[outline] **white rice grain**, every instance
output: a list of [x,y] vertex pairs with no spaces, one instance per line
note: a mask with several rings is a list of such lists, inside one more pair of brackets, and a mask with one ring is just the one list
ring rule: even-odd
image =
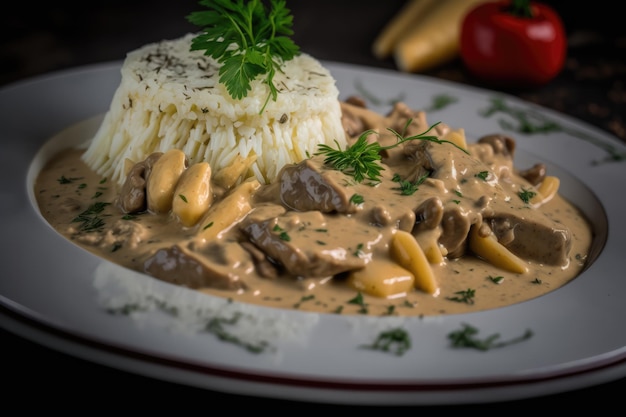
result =
[[187,34],[181,38],[150,44],[129,53],[121,69],[122,79],[101,125],[88,145],[82,159],[96,172],[120,184],[125,180],[127,161],[139,162],[153,152],[179,148],[187,155],[191,164],[202,161],[210,162],[214,173],[226,167],[239,155],[244,158],[256,154],[256,160],[244,178],[255,176],[262,183],[272,181],[285,164],[298,162],[316,151],[319,143],[335,146],[335,141],[345,145],[345,134],[342,126],[338,90],[329,71],[308,54],[302,54],[283,64],[282,71],[275,74],[274,83],[279,89],[277,101],[270,100],[265,109],[261,111],[270,90],[261,78],[254,80],[247,96],[240,100],[233,99],[218,81],[219,63],[198,51],[189,51],[194,34]]

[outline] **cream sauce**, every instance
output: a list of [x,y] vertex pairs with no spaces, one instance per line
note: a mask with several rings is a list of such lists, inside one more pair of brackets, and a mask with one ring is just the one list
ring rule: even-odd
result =
[[[241,240],[241,233],[235,226],[222,237],[222,274],[238,275],[231,282],[244,284],[240,287],[222,288],[190,285],[190,281],[179,281],[175,274],[157,277],[176,284],[186,285],[206,293],[241,301],[274,307],[331,313],[383,315],[414,315],[419,316],[464,313],[501,307],[529,300],[557,289],[572,280],[584,267],[593,236],[590,226],[581,212],[558,194],[539,209],[542,215],[563,225],[571,237],[571,247],[563,262],[556,264],[549,258],[551,265],[540,259],[527,260],[529,270],[526,274],[509,273],[467,253],[460,257],[449,255],[443,263],[430,265],[436,276],[439,289],[436,294],[428,294],[417,289],[386,298],[363,294],[347,284],[345,275],[300,277],[286,274],[270,279],[258,272],[249,253],[230,241]],[[148,264],[163,262],[153,255],[179,242],[187,242],[181,250],[191,250],[201,257],[215,250],[198,240],[202,223],[192,227],[183,227],[171,213],[163,214],[144,213],[131,215],[121,212],[116,204],[121,185],[109,183],[91,170],[81,159],[82,149],[68,149],[51,160],[40,173],[35,184],[35,193],[42,214],[52,227],[68,239],[98,256],[134,270],[145,272]],[[416,219],[405,217],[407,200],[415,207],[427,199],[444,195],[443,205],[458,205],[471,217],[478,213],[472,207],[485,196],[483,185],[463,184],[463,199],[470,203],[460,203],[460,194],[453,191],[459,187],[460,170],[473,168],[464,166],[470,159],[459,161],[459,153],[450,152],[450,145],[432,145],[429,150],[438,156],[431,159],[443,165],[437,167],[437,178],[430,178],[420,185],[419,201],[381,187],[373,187],[362,184],[355,186],[355,192],[381,206],[380,210],[359,211],[335,218],[308,213],[292,224],[281,224],[296,240],[293,245],[311,243],[310,235],[298,242],[297,227],[306,223],[311,225],[310,232],[324,228],[323,244],[349,255],[356,250],[355,242],[366,242],[367,256],[379,260],[378,267],[384,272],[389,264],[388,242],[396,227],[411,230]],[[271,219],[282,210],[276,200],[276,190],[263,185],[250,215]],[[512,204],[501,196],[507,194],[498,189],[507,181],[491,184],[494,189],[489,208],[493,210],[510,210]],[[497,161],[498,177],[513,179],[508,186],[519,187],[520,179],[507,161]],[[396,159],[397,155],[388,154],[384,160],[391,168],[382,172],[388,183],[393,172],[411,175]],[[78,217],[96,203],[100,203],[101,211],[80,221]],[[473,152],[484,152],[483,159],[498,159],[484,146],[476,146]],[[461,293],[472,290],[475,295],[463,303]],[[432,232],[422,234],[421,239],[432,239]],[[363,217],[377,215],[376,223]],[[387,218],[393,224],[380,226]],[[103,225],[93,224],[94,220],[101,220]],[[476,178],[476,184],[486,181]]]

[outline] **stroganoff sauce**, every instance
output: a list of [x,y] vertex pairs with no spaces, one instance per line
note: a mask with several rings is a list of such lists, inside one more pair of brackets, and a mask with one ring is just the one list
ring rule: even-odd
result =
[[[581,212],[558,194],[541,208],[546,217],[569,229],[571,248],[562,262],[551,259],[559,256],[548,253],[528,262],[528,273],[520,274],[505,271],[473,256],[448,257],[443,263],[432,265],[439,289],[432,295],[416,289],[387,299],[369,295],[347,285],[344,274],[322,278],[299,278],[288,275],[269,277],[256,272],[250,261],[250,255],[238,245],[224,245],[219,255],[224,268],[242,276],[246,289],[219,284],[209,287],[190,279],[177,278],[182,263],[192,261],[171,250],[180,241],[193,241],[202,226],[184,227],[170,214],[124,214],[116,204],[121,186],[109,183],[87,167],[81,159],[82,149],[71,149],[58,154],[39,174],[35,186],[35,193],[42,214],[54,229],[83,248],[103,258],[134,270],[148,272],[161,279],[221,297],[274,307],[330,313],[382,315],[433,315],[462,313],[502,307],[541,296],[566,284],[582,270],[593,237],[591,229]],[[331,222],[313,215],[309,218],[298,217],[298,222],[326,221],[324,237],[316,240],[324,245],[354,251],[355,236],[375,242],[388,240],[393,227],[361,227],[360,214],[356,212]],[[401,207],[409,196],[359,184],[358,192],[367,200],[380,202],[380,209],[372,211],[380,224],[386,217],[407,223],[415,222],[415,218],[403,218]],[[255,201],[259,219],[272,218],[283,213],[275,202],[277,190],[270,185],[259,191],[260,198]],[[431,201],[450,185],[446,179],[429,179],[419,186],[421,201]],[[384,157],[388,169],[382,172],[388,180],[394,172],[410,179],[410,169],[398,162],[399,154],[391,152]],[[447,161],[450,145],[433,144],[426,148],[433,161]],[[349,106],[343,110],[359,113],[360,125],[357,130],[383,122],[388,125],[389,119],[366,120],[371,114]],[[483,192],[477,179],[475,186],[466,182],[463,187],[464,197],[478,202]],[[381,273],[392,263],[381,254],[385,250],[373,243],[371,256],[381,259]],[[511,161],[497,161],[503,176],[516,174],[505,172]],[[249,232],[252,236],[260,223],[250,221]],[[488,145],[480,145],[473,151],[490,153]],[[395,139],[384,135],[378,125],[381,142]],[[211,257],[210,249],[204,248],[197,251]],[[239,232],[234,231],[228,235],[235,240]],[[460,165],[457,161],[453,168],[458,170]],[[147,265],[157,266],[152,271]],[[171,266],[177,259],[180,264]],[[487,158],[499,158],[490,154]]]

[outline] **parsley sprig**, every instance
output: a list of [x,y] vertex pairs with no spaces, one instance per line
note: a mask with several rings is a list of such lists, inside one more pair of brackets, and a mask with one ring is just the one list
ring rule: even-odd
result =
[[271,7],[268,12],[261,0],[200,0],[198,4],[205,6],[208,10],[191,12],[187,17],[188,21],[202,28],[202,32],[192,39],[191,50],[204,50],[205,55],[210,56],[223,64],[219,71],[220,81],[234,99],[242,99],[251,89],[251,82],[259,76],[266,75],[264,82],[269,86],[270,92],[261,110],[262,112],[270,99],[276,100],[278,91],[273,82],[273,77],[280,68],[283,62],[288,61],[300,53],[299,47],[291,40],[293,20],[290,10],[286,6],[286,0],[270,0]]
[[[414,140],[425,140],[441,144],[446,143],[451,144],[466,153],[467,151],[453,142],[447,140],[443,140],[434,135],[429,135],[429,132],[442,122],[437,122],[429,127],[426,131],[412,136],[407,137],[391,128],[386,129],[396,136],[397,142],[391,145],[386,146],[382,146],[377,141],[368,143],[367,138],[370,134],[377,133],[374,129],[367,130],[360,135],[355,143],[343,150],[336,140],[337,149],[325,144],[318,144],[318,152],[314,155],[325,155],[324,164],[353,177],[356,182],[361,182],[367,179],[373,182],[379,182],[381,173],[384,169],[380,162],[381,158],[381,151],[391,149],[406,142]],[[406,128],[412,123],[412,119],[408,119],[403,132],[406,132]]]

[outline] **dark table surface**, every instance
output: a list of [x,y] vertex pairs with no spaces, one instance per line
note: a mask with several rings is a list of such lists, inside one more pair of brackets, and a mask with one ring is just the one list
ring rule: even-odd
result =
[[[0,87],[31,77],[78,66],[121,60],[128,51],[157,40],[178,37],[197,28],[186,21],[185,16],[197,8],[195,0],[163,1],[127,1],[115,0],[78,5],[62,0],[41,5],[24,2],[15,3],[12,13],[4,12],[0,17],[2,37],[0,45]],[[2,330],[0,342],[3,354],[2,377],[5,382],[2,402],[20,406],[20,410],[44,406],[47,410],[89,411],[95,407],[113,410],[125,405],[140,406],[147,411],[158,410],[162,407],[175,407],[179,410],[203,407],[214,413],[213,404],[226,404],[226,412],[248,409],[322,411],[348,408],[327,404],[293,402],[220,393],[154,379],[75,358]],[[568,57],[562,73],[547,85],[531,90],[500,89],[505,92],[582,120],[626,142],[626,29],[612,3],[601,0],[583,7],[570,1],[546,1],[562,16],[568,36]],[[304,51],[320,59],[397,70],[393,59],[377,60],[371,52],[371,44],[383,26],[403,5],[404,1],[297,0],[288,2],[294,16],[294,39]],[[471,405],[448,405],[447,409],[495,412],[525,411],[573,409],[583,405],[624,408],[621,393],[626,392],[626,378],[587,388],[530,399]],[[429,76],[484,88],[469,75],[458,58],[424,74]],[[433,406],[411,407],[401,407],[428,410]],[[363,406],[349,406],[350,410],[360,410]]]

